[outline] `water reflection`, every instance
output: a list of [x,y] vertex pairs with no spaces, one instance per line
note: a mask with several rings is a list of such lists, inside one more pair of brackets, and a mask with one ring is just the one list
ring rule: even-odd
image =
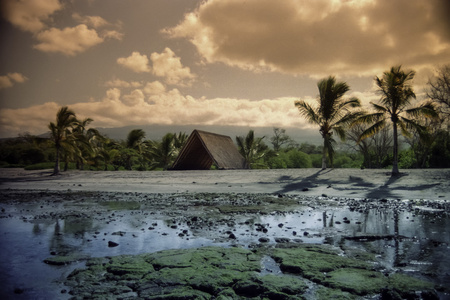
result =
[[[151,213],[137,209],[136,203],[130,206],[121,206],[123,210],[108,211],[91,218],[81,215],[68,215],[63,218],[53,219],[35,219],[29,216],[24,219],[18,216],[0,219],[0,254],[3,259],[0,262],[0,281],[2,285],[0,289],[0,298],[6,298],[18,287],[29,289],[23,299],[31,297],[37,299],[53,298],[64,299],[69,298],[60,292],[64,287],[60,283],[76,265],[57,267],[44,264],[43,260],[53,255],[68,255],[79,254],[95,257],[152,252],[169,249],[198,247],[212,245],[228,246],[237,244],[246,247],[253,247],[259,244],[274,245],[280,242],[329,243],[339,247],[356,247],[377,255],[380,264],[388,270],[400,270],[419,277],[425,277],[443,285],[450,283],[450,257],[448,256],[450,240],[450,218],[445,212],[437,211],[383,209],[351,210],[343,208],[327,207],[298,211],[291,213],[276,213],[264,215],[247,213],[223,215],[205,212],[199,215],[188,215],[156,212]],[[118,247],[108,247],[108,240],[117,243]],[[21,295],[15,295],[20,299]]]

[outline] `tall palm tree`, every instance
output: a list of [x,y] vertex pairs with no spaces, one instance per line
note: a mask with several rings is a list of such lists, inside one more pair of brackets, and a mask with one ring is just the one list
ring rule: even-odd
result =
[[359,99],[354,97],[347,99],[342,98],[350,88],[345,82],[337,82],[335,76],[330,76],[327,78],[323,79],[318,82],[319,97],[316,99],[317,103],[313,106],[302,100],[296,101],[295,106],[299,109],[300,115],[306,118],[309,123],[319,125],[319,131],[324,141],[322,160],[322,169],[327,169],[326,161],[328,156],[332,167],[334,150],[333,145],[335,141],[332,137],[333,133],[345,141],[345,129],[356,119],[363,114],[358,111],[352,111],[352,109],[361,106]]
[[48,127],[51,131],[51,137],[55,145],[56,154],[55,157],[55,164],[54,168],[53,175],[58,175],[60,170],[59,166],[60,158],[61,151],[68,137],[71,133],[71,128],[76,125],[77,121],[75,113],[70,109],[66,106],[59,108],[56,117],[56,123],[50,122]]
[[375,76],[375,82],[378,87],[378,91],[381,96],[379,104],[371,103],[375,112],[362,117],[359,121],[371,124],[362,134],[360,140],[372,135],[384,128],[390,120],[393,126],[393,163],[392,176],[399,175],[398,162],[398,127],[400,127],[401,133],[407,136],[410,134],[409,130],[413,128],[417,130],[419,134],[426,133],[426,128],[418,123],[417,118],[421,116],[437,118],[438,115],[432,102],[428,101],[418,106],[410,108],[411,102],[416,96],[413,90],[411,83],[415,75],[415,71],[403,71],[400,66],[396,66],[385,72],[381,78]]

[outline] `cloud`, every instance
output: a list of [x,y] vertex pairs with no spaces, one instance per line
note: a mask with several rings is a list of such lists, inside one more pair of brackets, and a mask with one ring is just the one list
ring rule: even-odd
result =
[[107,81],[105,84],[105,86],[109,87],[126,88],[132,87],[136,88],[142,86],[142,84],[141,83],[136,81],[130,82],[118,79],[112,79],[114,80]]
[[[73,19],[78,22],[94,28],[97,29],[108,26],[113,26],[113,24],[112,24],[103,18],[99,16],[83,16],[77,13],[73,13],[72,16]],[[113,39],[122,40],[124,35],[124,34],[118,31],[114,30],[102,30],[100,34],[100,36],[104,39]],[[120,25],[115,26],[120,28]]]
[[174,85],[185,85],[189,86],[191,84],[195,77],[190,71],[190,68],[184,67],[181,63],[181,59],[175,55],[175,53],[169,48],[165,48],[162,53],[157,53],[155,52],[151,54],[150,58],[153,63],[153,73],[157,76],[165,78],[166,83]]
[[71,56],[81,53],[94,46],[103,42],[104,40],[100,38],[95,30],[89,29],[86,25],[82,24],[75,27],[67,27],[62,30],[54,28],[40,32],[36,35],[36,39],[41,43],[34,45],[34,48],[44,52],[58,52],[66,55]]
[[432,0],[428,1],[416,0],[369,0],[361,1],[327,0],[308,1],[296,0],[277,1],[267,0],[210,0],[203,2],[194,12],[186,14],[181,23],[171,28],[166,28],[163,32],[173,38],[186,38],[195,46],[206,63],[222,62],[229,65],[256,71],[266,70],[294,74],[312,74],[316,76],[324,76],[329,74],[372,75],[379,73],[393,65],[400,64],[415,68],[428,64],[435,64],[450,61],[450,20],[444,11],[449,12],[450,6],[448,0]]
[[58,0],[8,0],[6,1],[2,1],[1,6],[5,19],[22,30],[34,33],[36,33],[45,28],[45,21],[48,21],[51,15],[56,11],[60,10],[62,6]]
[[41,134],[48,131],[48,124],[56,119],[56,113],[60,106],[54,102],[49,102],[39,105],[17,109],[0,109],[0,136],[5,137],[11,137],[16,136],[20,133],[28,132],[31,134]]
[[99,16],[81,16],[81,15],[77,13],[73,13],[72,16],[73,19],[78,22],[81,23],[85,24],[94,28],[98,28],[109,25],[111,24],[103,18]]
[[105,39],[115,39],[121,41],[123,38],[124,34],[119,32],[115,30],[105,30],[101,32],[101,36]]
[[7,75],[1,76],[0,77],[0,89],[7,88],[14,86],[15,83],[22,83],[29,79],[28,78],[21,74],[22,73],[8,73]]
[[139,52],[135,51],[128,57],[117,58],[117,63],[137,73],[150,72],[149,60],[146,54],[142,55]]
[[166,87],[160,82],[159,81],[155,81],[153,82],[148,82],[143,89],[144,93],[151,95],[157,95],[162,94],[166,91]]
[[[258,127],[265,126],[311,128],[299,115],[294,105],[295,99],[290,97],[252,101],[247,99],[225,98],[216,98],[212,99],[198,98],[183,94],[177,89],[165,90],[163,85],[157,81],[148,84],[142,89],[136,89],[124,95],[119,88],[111,88],[107,90],[104,98],[97,101],[71,104],[70,108],[74,110],[79,118],[91,117],[94,121],[92,125],[96,127],[119,127],[133,125],[137,126],[150,124],[171,125],[225,125]],[[47,131],[47,126],[49,122],[54,120],[59,105],[55,103],[44,103],[46,104],[20,109],[0,109],[0,136],[10,136],[27,131],[33,134],[39,134]]]

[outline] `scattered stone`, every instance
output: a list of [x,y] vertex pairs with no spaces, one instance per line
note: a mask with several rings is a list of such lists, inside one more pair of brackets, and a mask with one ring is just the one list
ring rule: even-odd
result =
[[289,243],[290,241],[290,239],[289,238],[279,237],[277,238],[275,238],[275,242],[278,243]]
[[265,237],[261,237],[260,239],[259,237],[259,242],[263,243],[267,243],[271,240],[269,238]]
[[123,236],[127,233],[122,231],[116,231],[118,232],[114,232],[110,235],[118,235]]
[[108,247],[115,247],[119,246],[119,244],[115,242],[111,241],[108,241]]

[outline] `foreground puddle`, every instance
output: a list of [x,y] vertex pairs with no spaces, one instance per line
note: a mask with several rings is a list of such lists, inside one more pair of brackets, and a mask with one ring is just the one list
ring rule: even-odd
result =
[[[216,202],[204,204],[202,194],[189,199],[179,195],[161,195],[160,199],[147,199],[145,195],[128,195],[115,202],[117,197],[96,204],[95,198],[79,194],[42,196],[28,193],[30,200],[25,203],[11,196],[10,201],[1,202],[0,225],[0,283],[0,299],[69,299],[68,288],[61,284],[71,271],[82,266],[84,258],[147,253],[170,249],[194,248],[213,245],[227,247],[238,245],[246,248],[271,247],[288,242],[293,243],[329,244],[342,249],[343,255],[351,256],[363,253],[373,254],[387,272],[399,271],[446,286],[450,280],[450,217],[445,209],[419,205],[368,206],[347,206],[343,200],[339,206],[334,201],[317,203],[292,205],[289,211],[257,211],[233,209],[231,213],[222,213],[214,206],[228,200],[224,194]],[[272,258],[265,256],[262,261],[262,273],[281,274],[279,267]],[[44,263],[44,260],[63,256],[68,260],[59,265]],[[252,206],[246,199],[245,205]]]

